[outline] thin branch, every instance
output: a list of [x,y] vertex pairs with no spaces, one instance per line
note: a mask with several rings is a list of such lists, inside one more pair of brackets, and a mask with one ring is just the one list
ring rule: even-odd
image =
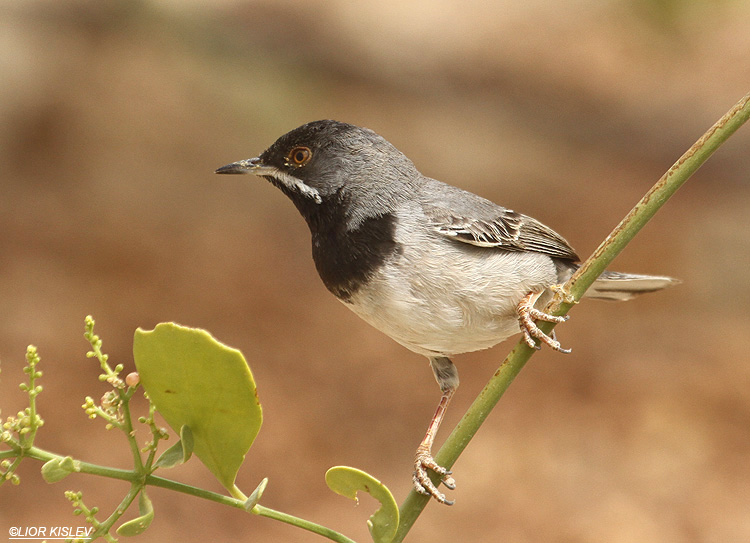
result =
[[[550,310],[557,315],[564,315],[570,310],[602,272],[664,204],[711,155],[725,141],[750,118],[750,93],[744,97],[697,141],[661,178],[646,194],[564,286],[562,290],[565,296],[558,296]],[[528,347],[522,339],[510,353],[457,425],[435,457],[438,464],[450,468],[455,462],[503,394],[535,351]],[[402,541],[430,499],[411,490],[400,509],[400,525],[393,542],[397,543]],[[540,328],[548,333],[555,327],[552,323],[539,323]]]

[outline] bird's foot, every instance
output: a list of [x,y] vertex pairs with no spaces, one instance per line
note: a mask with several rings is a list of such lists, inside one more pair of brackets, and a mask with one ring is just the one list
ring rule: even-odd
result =
[[557,304],[567,303],[568,304],[576,304],[578,303],[573,295],[566,289],[564,284],[554,284],[547,288],[553,293],[554,299]]
[[556,339],[553,331],[552,335],[547,335],[536,325],[535,320],[539,320],[558,324],[566,321],[569,316],[557,316],[551,315],[535,308],[534,305],[541,293],[530,292],[522,300],[517,307],[517,311],[520,327],[527,345],[532,348],[538,348],[535,338],[547,345],[554,350],[564,353],[570,353],[571,349],[564,349]]
[[428,469],[438,474],[441,478],[440,482],[451,490],[455,490],[455,481],[451,476],[452,472],[436,463],[429,450],[419,447],[415,460],[415,468],[413,476],[413,483],[416,491],[421,494],[430,496],[440,503],[447,505],[454,505],[454,500],[448,500],[444,494],[439,491],[437,487],[429,477]]

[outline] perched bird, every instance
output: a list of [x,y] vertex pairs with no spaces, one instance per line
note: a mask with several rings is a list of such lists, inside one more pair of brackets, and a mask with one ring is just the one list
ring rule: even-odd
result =
[[[555,286],[565,282],[578,267],[579,257],[564,238],[535,219],[500,206],[477,195],[422,175],[408,158],[385,139],[369,129],[328,119],[303,125],[282,136],[258,157],[227,164],[215,171],[220,174],[253,174],[269,180],[292,201],[308,224],[312,237],[312,254],[318,272],[327,289],[364,320],[410,350],[427,357],[442,392],[440,404],[416,453],[413,478],[416,490],[446,504],[452,504],[430,479],[427,470],[435,471],[449,490],[456,487],[450,472],[436,463],[430,451],[444,413],[459,383],[457,371],[450,358],[458,354],[488,348],[520,332],[529,346],[536,347],[538,341],[565,353],[558,342],[538,329],[535,320],[558,322],[565,320],[540,311]],[[589,297],[624,301],[638,294],[662,289],[677,281],[667,277],[604,272],[588,292]]]

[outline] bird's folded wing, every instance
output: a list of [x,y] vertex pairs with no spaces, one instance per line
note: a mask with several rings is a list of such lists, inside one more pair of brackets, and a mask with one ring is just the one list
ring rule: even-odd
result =
[[435,228],[441,235],[466,243],[481,247],[493,247],[510,251],[529,251],[542,253],[554,257],[578,261],[579,257],[565,239],[550,228],[532,218],[507,209],[499,208],[497,215],[491,219],[483,219],[461,216],[450,211],[433,208],[430,214]]

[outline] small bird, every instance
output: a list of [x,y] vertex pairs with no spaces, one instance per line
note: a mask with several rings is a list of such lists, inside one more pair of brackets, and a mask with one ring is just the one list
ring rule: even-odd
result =
[[[413,475],[414,489],[444,504],[453,505],[429,478],[428,469],[438,474],[442,483],[451,491],[456,487],[450,471],[434,462],[432,446],[441,421],[460,381],[451,356],[488,348],[520,332],[528,345],[537,348],[543,343],[557,351],[567,352],[554,337],[539,330],[534,320],[560,323],[567,318],[552,316],[540,310],[551,298],[554,287],[566,281],[578,267],[579,257],[564,238],[535,219],[500,206],[477,195],[422,175],[406,156],[373,130],[331,120],[307,123],[282,136],[258,157],[227,164],[215,171],[220,174],[255,174],[271,182],[291,200],[308,224],[312,239],[312,255],[318,272],[327,289],[364,320],[410,350],[427,357],[443,395],[416,454]],[[678,282],[670,277],[604,272],[586,294],[594,299],[627,300],[639,294],[662,289]]]

